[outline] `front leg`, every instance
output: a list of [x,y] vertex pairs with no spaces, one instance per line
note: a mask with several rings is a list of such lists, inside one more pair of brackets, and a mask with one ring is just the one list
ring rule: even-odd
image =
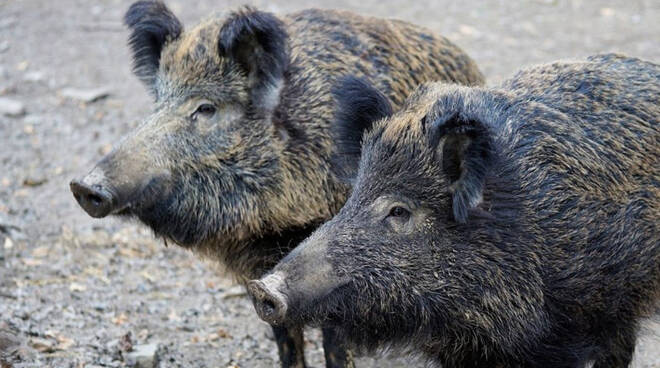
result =
[[306,366],[304,354],[304,347],[303,332],[302,328],[291,328],[272,326],[275,338],[278,348],[281,365],[282,368],[305,368]]
[[326,368],[355,368],[352,353],[348,350],[343,342],[339,340],[338,336],[335,330],[328,328],[322,329],[323,339],[323,344],[326,363]]

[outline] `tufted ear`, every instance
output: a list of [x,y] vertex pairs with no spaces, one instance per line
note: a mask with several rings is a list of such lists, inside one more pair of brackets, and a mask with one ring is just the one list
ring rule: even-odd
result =
[[155,80],[159,65],[161,52],[165,43],[178,37],[182,31],[182,24],[161,1],[138,1],[131,5],[124,17],[124,22],[131,32],[129,39],[129,45],[133,53],[133,64],[134,72],[153,93]]
[[486,175],[493,161],[494,155],[492,136],[487,126],[479,121],[462,119],[458,113],[452,113],[431,117],[427,116],[422,123],[428,133],[430,146],[434,149],[442,163],[443,171],[451,184],[453,218],[460,223],[466,223],[468,216],[468,211],[481,204]]
[[336,106],[335,118],[332,128],[333,140],[335,144],[335,148],[331,163],[331,170],[339,178],[350,183],[355,177],[361,153],[362,139],[364,133],[372,127],[373,123],[392,114],[392,108],[388,99],[374,87],[365,80],[354,76],[346,76],[339,79],[332,91]]
[[218,45],[221,56],[232,59],[246,73],[250,85],[252,102],[256,110],[267,114],[271,113],[279,102],[279,93],[282,86],[284,73],[288,65],[287,35],[282,22],[272,14],[246,7],[239,11],[232,13],[220,30]]

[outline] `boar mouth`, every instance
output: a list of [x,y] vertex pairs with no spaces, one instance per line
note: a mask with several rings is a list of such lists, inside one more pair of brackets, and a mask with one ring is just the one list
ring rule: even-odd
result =
[[346,305],[346,299],[348,294],[352,294],[352,289],[350,281],[346,281],[316,298],[310,299],[301,304],[298,308],[292,308],[299,310],[300,315],[305,315],[307,310],[316,309],[316,312],[309,313],[306,319],[311,326],[319,327],[329,325],[337,327],[342,325],[346,313],[343,309]]
[[130,203],[128,203],[123,206],[118,208],[110,213],[110,215],[123,216],[128,216],[132,215],[132,207]]

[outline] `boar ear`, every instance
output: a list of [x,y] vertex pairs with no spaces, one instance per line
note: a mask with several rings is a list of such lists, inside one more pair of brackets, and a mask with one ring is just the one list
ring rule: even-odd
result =
[[178,37],[182,31],[182,24],[161,1],[138,1],[131,5],[124,17],[124,22],[131,32],[129,39],[129,45],[133,53],[133,63],[134,73],[153,91],[155,79],[159,66],[161,52],[165,43]]
[[486,174],[492,163],[494,156],[492,138],[488,127],[480,121],[464,119],[457,113],[437,116],[433,118],[425,117],[422,123],[428,129],[430,144],[434,149],[442,163],[443,171],[451,183],[450,188],[452,195],[452,206],[454,219],[460,223],[466,223],[468,216],[468,211],[481,203],[485,182]]
[[237,63],[246,74],[249,80],[252,100],[254,107],[268,113],[272,112],[279,102],[279,91],[281,87],[284,73],[288,64],[287,37],[283,23],[270,13],[262,12],[248,6],[239,11],[232,13],[221,29],[218,42],[220,56],[230,58]]
[[392,114],[392,108],[388,98],[365,80],[354,76],[346,76],[339,79],[333,88],[332,93],[336,103],[335,118],[332,128],[333,140],[335,144],[335,150],[331,162],[331,169],[337,177],[349,183],[354,179],[361,153],[362,139],[365,132],[370,129],[373,123]]

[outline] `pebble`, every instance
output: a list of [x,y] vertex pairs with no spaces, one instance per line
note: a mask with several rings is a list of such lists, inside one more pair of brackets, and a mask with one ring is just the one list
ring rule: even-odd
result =
[[20,101],[4,97],[0,97],[0,114],[8,116],[19,116],[24,114],[26,110],[25,109],[25,105]]
[[29,176],[25,178],[24,179],[22,184],[25,186],[32,187],[36,187],[45,184],[48,180],[48,178],[41,176]]
[[60,91],[61,95],[65,97],[84,102],[90,103],[109,96],[110,94],[110,89],[105,87],[98,87],[100,88],[87,89],[69,88],[65,88]]
[[44,115],[26,115],[23,119],[24,123],[34,126],[35,125],[39,125],[47,119]]
[[102,302],[98,302],[91,304],[91,306],[94,310],[101,312],[105,311],[109,309],[108,304],[109,303]]
[[54,351],[54,342],[48,339],[37,337],[33,337],[31,340],[31,344],[33,348],[42,353],[50,353]]
[[133,346],[133,350],[125,355],[126,360],[131,362],[135,362],[134,367],[139,368],[152,368],[154,364],[155,355],[158,348],[158,344],[154,343],[146,344]]
[[13,248],[14,243],[13,242],[10,237],[6,237],[4,241],[4,243],[2,248],[5,249],[9,249]]
[[102,14],[104,9],[103,8],[103,7],[96,5],[91,8],[91,14],[94,16],[98,16]]
[[32,72],[27,72],[23,77],[24,80],[30,82],[38,82],[43,81],[45,77],[45,73],[40,71],[30,71]]

